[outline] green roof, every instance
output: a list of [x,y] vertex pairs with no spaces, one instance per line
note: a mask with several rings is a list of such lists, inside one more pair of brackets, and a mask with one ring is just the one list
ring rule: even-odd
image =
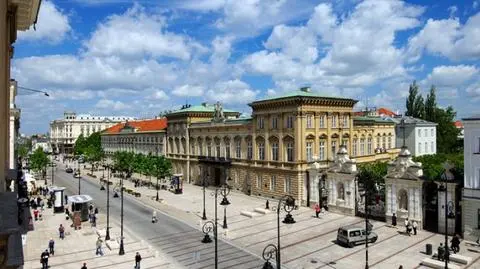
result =
[[305,97],[324,98],[337,99],[352,100],[354,99],[348,98],[347,98],[335,96],[321,95],[317,93],[309,91],[297,90],[279,96],[275,96],[268,98],[258,100],[251,102],[253,103],[272,100],[288,98],[295,97]]
[[355,121],[368,121],[377,123],[390,124],[395,124],[391,121],[380,117],[373,117],[363,116],[353,117],[354,122]]
[[[212,114],[215,110],[215,106],[210,104],[206,104],[208,105],[200,105],[190,106],[190,107],[177,110],[167,114],[176,114],[190,112],[212,112]],[[239,113],[239,112],[232,110],[227,109],[223,109],[223,112],[226,113]]]

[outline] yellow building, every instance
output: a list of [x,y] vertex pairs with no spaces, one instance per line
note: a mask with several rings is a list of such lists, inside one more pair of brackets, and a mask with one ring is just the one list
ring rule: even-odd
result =
[[223,110],[219,102],[215,105],[186,106],[167,115],[168,122],[167,133],[167,157],[172,160],[174,173],[183,173],[187,182],[201,185],[204,179],[211,185],[218,185],[224,183],[225,179],[230,179],[228,184],[245,193],[277,198],[288,193],[305,204],[307,195],[308,166],[316,157],[325,169],[333,160],[341,145],[344,144],[358,162],[393,159],[398,151],[395,147],[395,129],[393,123],[379,118],[354,117],[353,108],[357,101],[346,98],[321,96],[311,92],[309,88],[303,88],[283,96],[255,101],[249,104],[252,109],[252,117],[240,117],[240,113],[229,110]]

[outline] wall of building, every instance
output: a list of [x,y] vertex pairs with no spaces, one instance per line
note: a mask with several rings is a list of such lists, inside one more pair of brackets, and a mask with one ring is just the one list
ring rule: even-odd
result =
[[416,126],[415,131],[415,148],[414,155],[417,156],[427,155],[432,154],[436,154],[436,127],[434,126],[425,126],[419,125],[421,126]]
[[164,131],[159,132],[140,132],[136,133],[102,134],[101,141],[102,147],[107,154],[112,154],[118,151],[127,151],[136,153],[140,153],[146,155],[150,154],[158,156],[162,156],[165,155],[165,148],[166,140]]
[[474,121],[464,121],[464,128],[465,132],[464,139],[464,174],[465,178],[464,183],[464,189],[480,189],[480,120],[476,120]]

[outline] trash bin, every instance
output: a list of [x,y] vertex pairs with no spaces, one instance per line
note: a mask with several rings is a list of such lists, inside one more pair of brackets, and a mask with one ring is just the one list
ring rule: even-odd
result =
[[432,244],[426,244],[426,254],[428,255],[432,255],[433,251],[432,253]]

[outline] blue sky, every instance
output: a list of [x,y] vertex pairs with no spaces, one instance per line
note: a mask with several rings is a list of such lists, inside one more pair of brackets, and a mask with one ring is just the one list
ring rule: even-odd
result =
[[432,85],[436,86],[439,106],[451,105],[457,110],[459,118],[480,113],[480,0],[460,1],[333,0],[329,1],[269,0],[157,0],[132,1],[128,0],[43,0],[36,29],[18,34],[12,68],[12,76],[21,86],[48,91],[51,96],[47,97],[20,90],[16,102],[22,110],[21,132],[27,134],[48,132],[49,121],[62,117],[65,110],[102,115],[122,115],[142,118],[151,117],[165,110],[175,109],[187,102],[192,104],[221,101],[228,108],[250,113],[247,103],[266,96],[275,96],[309,84],[313,91],[327,95],[344,96],[359,99],[357,109],[367,106],[385,107],[403,112],[410,82],[416,80],[425,94]]

